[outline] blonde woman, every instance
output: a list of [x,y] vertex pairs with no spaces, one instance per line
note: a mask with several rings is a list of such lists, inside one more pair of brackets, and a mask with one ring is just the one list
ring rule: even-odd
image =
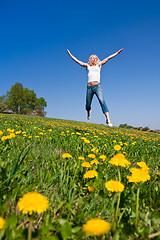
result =
[[72,55],[68,49],[67,50],[68,53],[71,58],[77,63],[83,67],[85,67],[87,71],[88,75],[88,81],[86,97],[86,108],[88,117],[88,121],[90,119],[91,115],[91,105],[94,94],[96,95],[98,99],[102,109],[102,111],[104,114],[106,118],[106,122],[110,128],[111,127],[113,126],[110,119],[109,115],[109,111],[103,96],[102,92],[102,88],[100,82],[100,72],[101,68],[106,62],[119,54],[123,51],[123,48],[101,61],[99,59],[96,55],[91,55],[89,58],[89,62],[87,63],[80,61]]

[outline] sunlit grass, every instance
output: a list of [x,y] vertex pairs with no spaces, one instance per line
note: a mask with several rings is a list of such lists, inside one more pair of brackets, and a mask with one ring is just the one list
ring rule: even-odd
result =
[[[101,236],[101,239],[112,239],[113,236],[118,236],[122,239],[146,239],[154,234],[158,234],[160,226],[159,190],[160,166],[160,135],[153,133],[122,129],[115,127],[111,128],[101,125],[63,120],[35,117],[14,115],[0,115],[0,181],[1,203],[0,215],[5,221],[5,226],[0,232],[1,239],[26,239],[28,234],[29,218],[20,213],[17,204],[19,199],[25,194],[29,192],[38,192],[45,196],[49,202],[49,207],[47,211],[38,215],[33,214],[32,239],[98,239],[100,238],[87,235],[82,231],[82,227],[89,219],[99,218],[109,222],[111,226],[111,230],[105,236]],[[127,176],[130,175],[130,169],[134,167],[140,168],[136,162],[142,162],[146,163],[150,177],[146,182],[134,183],[128,181]],[[105,183],[111,180],[120,181],[125,187],[123,192],[119,195],[115,192],[108,191],[105,187]],[[115,160],[116,164],[110,164],[109,161],[115,156],[120,156],[124,161],[132,163],[123,166]],[[90,170],[98,173],[92,178],[84,178],[85,174]]]

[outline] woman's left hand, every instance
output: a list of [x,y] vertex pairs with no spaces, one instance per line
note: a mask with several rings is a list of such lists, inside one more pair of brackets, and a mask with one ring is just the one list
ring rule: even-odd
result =
[[123,48],[119,50],[118,53],[119,55],[123,50]]

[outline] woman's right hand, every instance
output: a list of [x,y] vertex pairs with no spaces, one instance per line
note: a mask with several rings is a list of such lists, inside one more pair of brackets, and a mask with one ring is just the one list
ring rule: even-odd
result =
[[67,49],[68,54],[70,54],[70,51]]

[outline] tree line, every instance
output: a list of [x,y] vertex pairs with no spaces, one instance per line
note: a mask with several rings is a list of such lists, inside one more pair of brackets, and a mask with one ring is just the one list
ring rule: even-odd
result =
[[46,112],[44,110],[45,107],[47,107],[47,103],[43,97],[37,98],[36,93],[35,94],[34,90],[29,90],[28,88],[24,88],[22,84],[17,82],[13,85],[12,85],[10,90],[8,91],[7,91],[6,95],[0,96],[0,112],[3,113],[12,113],[19,114],[32,115],[45,116],[46,114]]

